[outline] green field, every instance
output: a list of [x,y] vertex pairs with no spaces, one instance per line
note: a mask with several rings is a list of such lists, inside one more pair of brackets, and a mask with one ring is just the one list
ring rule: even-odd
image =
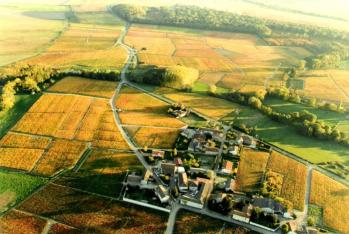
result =
[[4,65],[29,57],[33,56],[45,50],[55,38],[59,36],[64,29],[65,25],[64,15],[68,10],[68,8],[64,6],[53,6],[29,4],[25,4],[21,5],[0,5],[0,29],[1,33],[0,50],[0,66]]
[[30,194],[33,190],[46,183],[47,179],[40,177],[22,174],[15,173],[0,169],[0,213],[4,211],[9,207],[22,200]]
[[345,132],[349,135],[349,118],[348,113],[339,113],[331,111],[323,110],[316,108],[311,107],[300,104],[297,104],[283,101],[283,100],[276,98],[267,98],[264,103],[270,106],[274,109],[279,112],[287,113],[294,112],[299,112],[303,110],[306,110],[316,115],[317,115],[318,119],[322,120],[326,123],[331,126],[337,126],[338,130]]
[[9,110],[4,111],[0,111],[0,138],[2,138],[11,127],[20,119],[35,102],[41,95],[42,94],[37,94],[35,95],[16,95],[16,102],[14,106],[14,107]]

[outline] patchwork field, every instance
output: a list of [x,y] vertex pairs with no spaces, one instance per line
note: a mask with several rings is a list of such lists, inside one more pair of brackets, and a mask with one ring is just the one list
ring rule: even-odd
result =
[[317,171],[313,171],[312,176],[311,188],[310,199],[310,203],[318,206],[323,209],[323,226],[329,227],[338,231],[342,233],[348,233],[349,231],[349,188],[342,184],[336,181]]
[[[1,169],[0,170],[0,179],[1,183],[0,190],[0,214],[5,211],[11,206],[17,203],[22,200],[30,194],[36,189],[44,184],[47,180],[41,177],[22,174],[20,174]],[[1,228],[1,223],[0,226]]]
[[242,92],[254,92],[264,87],[265,83],[269,85],[279,85],[283,74],[280,68],[292,65],[297,64],[299,60],[311,55],[309,51],[301,47],[289,46],[269,46],[262,40],[256,36],[239,33],[232,33],[216,32],[197,30],[187,30],[174,27],[135,25],[129,31],[125,40],[126,44],[135,47],[138,51],[140,61],[145,64],[153,64],[161,66],[169,66],[179,64],[198,69],[201,75],[199,81],[209,84],[214,84],[222,88],[239,90]]
[[[0,50],[0,66],[8,64],[37,54],[43,51],[51,44],[54,39],[58,37],[65,27],[65,12],[69,11],[68,7],[64,6],[52,6],[52,8],[47,8],[42,5],[31,4],[29,5],[24,4],[21,6],[7,4],[9,5],[2,4],[0,7],[0,29],[1,33]],[[37,17],[39,14],[44,14],[45,17]]]
[[149,210],[145,210],[108,199],[78,191],[70,188],[57,185],[50,185],[23,203],[18,209],[43,216],[43,217],[52,218],[60,222],[90,233],[110,233],[114,232],[129,233],[163,233],[166,228],[167,215]]
[[180,103],[184,104],[184,105],[196,110],[202,114],[217,120],[227,115],[234,110],[234,103],[229,102],[225,100],[195,93],[189,93],[179,92],[171,89],[165,88],[160,88],[154,91],[162,95],[167,98]]
[[157,99],[149,95],[135,89],[127,87],[124,87],[121,92],[115,104],[119,108],[122,110],[119,114],[122,123],[128,125],[148,126],[167,127],[181,128],[186,125],[179,120],[171,116],[167,112],[169,106],[168,104]]
[[49,88],[49,91],[57,92],[88,95],[92,96],[110,98],[112,97],[115,91],[115,87],[117,86],[117,82],[98,80],[79,77],[66,77],[59,81],[54,85]]
[[133,139],[137,145],[137,146],[141,148],[145,146],[152,148],[168,149],[172,149],[179,135],[180,131],[179,129],[165,128],[140,127],[137,127],[133,126],[131,127],[127,127],[125,128],[128,133]]
[[269,153],[265,152],[257,151],[250,149],[244,148],[241,155],[237,177],[237,183],[240,191],[246,192],[250,192],[258,190],[258,188],[261,183],[266,169],[267,163],[269,159]]
[[303,210],[305,201],[306,184],[306,180],[307,170],[306,166],[288,157],[273,151],[271,154],[267,169],[269,169],[283,176],[283,183],[281,192],[280,196],[292,202],[294,208],[299,210]]

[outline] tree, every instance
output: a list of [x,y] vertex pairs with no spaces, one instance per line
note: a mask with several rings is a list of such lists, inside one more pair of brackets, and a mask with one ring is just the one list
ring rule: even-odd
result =
[[252,96],[248,99],[248,103],[255,108],[260,109],[261,109],[262,103],[262,102],[259,98]]
[[144,145],[143,150],[145,152],[149,151],[148,150],[148,146],[146,145]]
[[175,147],[173,150],[173,155],[176,156],[177,156],[177,149]]
[[281,227],[282,232],[285,234],[289,232],[289,225],[285,224],[284,223]]
[[186,89],[190,89],[193,87],[194,83],[198,78],[199,77],[199,73],[197,69],[187,67],[178,65],[175,66],[167,67],[163,75],[163,81],[161,85],[168,87],[182,90]]
[[209,94],[216,94],[217,89],[216,85],[212,84],[210,84],[209,87]]

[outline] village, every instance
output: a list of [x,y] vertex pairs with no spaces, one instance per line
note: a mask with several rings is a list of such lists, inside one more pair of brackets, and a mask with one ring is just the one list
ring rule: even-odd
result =
[[[256,151],[269,151],[268,147],[263,143],[248,135],[226,128],[221,129],[199,128],[183,128],[173,150],[143,149],[139,151],[151,168],[140,172],[130,172],[125,180],[122,194],[123,200],[130,201],[135,200],[152,208],[157,207],[162,210],[170,210],[174,204],[207,212],[213,212],[217,215],[227,217],[234,221],[256,226],[272,232],[279,231],[286,233],[295,233],[297,227],[296,216],[292,209],[276,199],[264,196],[259,192],[249,193],[241,192],[237,179],[241,151],[245,148]],[[306,233],[317,233],[315,229],[307,228]]]

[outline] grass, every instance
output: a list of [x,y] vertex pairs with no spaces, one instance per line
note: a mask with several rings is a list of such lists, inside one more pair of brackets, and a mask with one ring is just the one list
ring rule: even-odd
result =
[[[225,227],[223,233],[241,233],[237,231],[238,227],[225,223],[220,220],[214,219],[210,217],[193,213],[188,211],[180,210],[178,213],[175,224],[174,232],[172,233],[179,234],[204,233],[221,233],[222,228]],[[243,233],[245,232],[240,232]]]
[[12,172],[2,169],[0,169],[0,213],[5,211],[7,209],[25,198],[32,193],[32,191],[46,183],[47,179],[40,177],[23,174]]
[[8,110],[2,111],[0,113],[0,138],[2,138],[12,126],[16,125],[15,124],[27,111],[35,102],[35,101],[42,95],[39,94],[35,95],[16,95],[16,101],[14,107]]
[[308,210],[308,216],[309,218],[313,218],[314,221],[317,226],[322,226],[323,224],[323,209],[315,205],[309,205]]
[[306,183],[306,178],[307,170],[306,166],[300,163],[295,160],[274,151],[271,154],[270,161],[268,164],[268,168],[274,172],[281,174],[283,177],[283,183],[281,192],[280,196],[292,202],[294,208],[299,210],[303,210],[305,201]]
[[111,98],[115,91],[115,87],[117,86],[117,82],[90,79],[79,77],[66,77],[59,81],[54,85],[49,88],[49,91],[55,92],[72,93],[78,94],[89,95],[99,97]]
[[237,183],[240,191],[247,192],[252,192],[258,190],[259,186],[262,181],[269,157],[269,153],[260,151],[256,151],[251,149],[244,148],[241,155],[237,177]]
[[310,203],[317,206],[323,210],[323,225],[330,228],[334,229],[342,233],[349,233],[349,210],[346,208],[349,207],[349,188],[346,186],[317,171],[313,171],[311,184]]
[[[29,7],[25,7],[18,5],[13,6],[5,5],[0,6],[0,12],[1,16],[0,23],[0,30],[2,33],[2,39],[0,43],[0,66],[2,66],[29,57],[41,52],[51,43],[53,39],[57,37],[64,28],[64,20],[50,20],[37,18],[28,16],[22,13],[30,11],[33,12],[45,11],[47,8],[42,5],[36,5],[34,4]],[[60,7],[55,10],[63,12],[69,9],[66,7]],[[23,37],[24,33],[27,37]]]
[[309,111],[317,116],[319,120],[323,120],[326,123],[331,126],[337,126],[337,129],[346,133],[349,134],[349,117],[347,113],[339,113],[331,111],[323,110],[317,108],[306,106],[307,105],[298,104],[287,102],[277,98],[267,98],[264,103],[270,106],[274,109],[278,111],[283,113],[298,112],[305,110]]

